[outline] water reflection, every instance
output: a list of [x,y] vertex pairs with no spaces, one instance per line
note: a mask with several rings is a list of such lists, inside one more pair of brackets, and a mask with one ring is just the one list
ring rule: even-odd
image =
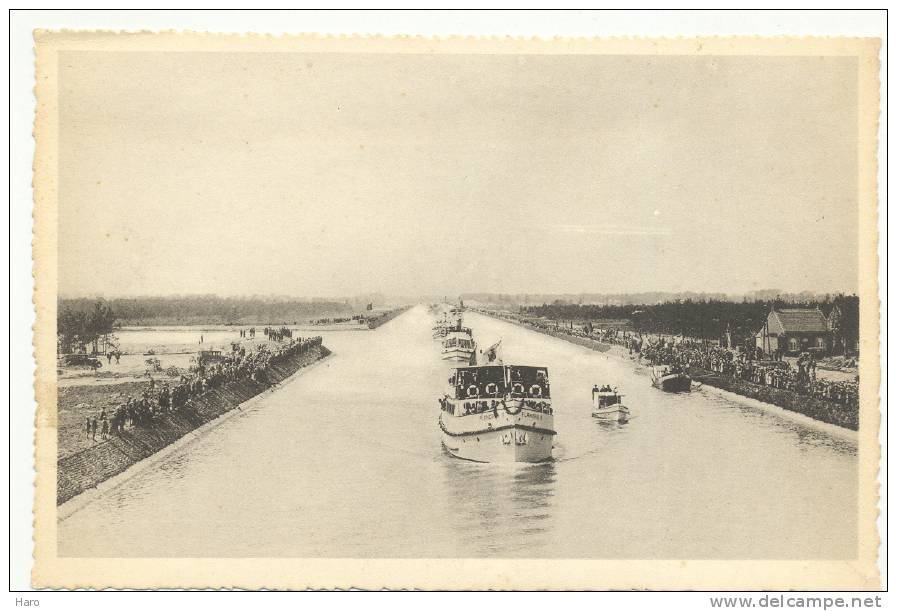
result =
[[443,462],[443,473],[448,495],[446,501],[451,509],[451,527],[463,547],[473,556],[526,556],[528,551],[545,545],[552,535],[553,511],[557,472],[552,462],[529,465],[516,464],[502,465],[479,464],[447,457]]

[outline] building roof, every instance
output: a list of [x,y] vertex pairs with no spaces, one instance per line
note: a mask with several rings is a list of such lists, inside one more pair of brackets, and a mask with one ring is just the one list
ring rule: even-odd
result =
[[806,309],[792,308],[771,311],[768,317],[768,332],[772,334],[795,333],[827,333],[829,329],[827,320],[821,311],[817,309]]

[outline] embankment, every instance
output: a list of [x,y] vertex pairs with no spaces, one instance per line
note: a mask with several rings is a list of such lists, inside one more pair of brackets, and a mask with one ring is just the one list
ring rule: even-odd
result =
[[[797,393],[791,390],[777,388],[734,378],[698,368],[691,368],[689,372],[694,381],[752,399],[773,405],[806,416],[815,420],[853,430],[858,430],[858,410],[833,402]],[[524,324],[515,319],[497,315],[487,310],[477,310],[479,313],[572,343],[602,352],[611,352],[612,344],[570,335],[561,331],[542,328]],[[621,348],[617,353],[622,357],[626,357],[626,350]]]
[[613,346],[613,344],[588,338],[580,337],[571,335],[562,331],[525,324],[514,318],[500,316],[489,310],[485,310],[477,309],[476,312],[499,320],[513,324],[535,332],[554,337],[600,352],[608,352]]
[[402,306],[388,311],[373,317],[368,318],[368,329],[375,329],[398,316],[408,310],[412,306]]
[[330,352],[323,346],[317,346],[309,350],[299,353],[269,367],[267,371],[269,383],[260,383],[247,379],[226,383],[219,387],[208,390],[177,411],[157,418],[151,426],[131,428],[102,442],[59,460],[57,464],[57,504],[61,504],[77,495],[122,472],[136,463],[150,456],[206,423],[211,421],[294,374],[300,369],[327,356]]
[[853,430],[859,430],[858,411],[846,406],[797,393],[787,389],[781,389],[734,378],[698,368],[691,368],[689,372],[693,380],[736,394],[780,407],[786,410],[807,416],[815,420]]

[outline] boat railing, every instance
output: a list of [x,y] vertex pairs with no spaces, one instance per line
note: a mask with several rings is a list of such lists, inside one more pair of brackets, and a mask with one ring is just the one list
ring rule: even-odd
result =
[[443,403],[443,410],[459,417],[490,412],[497,413],[505,411],[511,414],[520,413],[522,409],[547,414],[553,414],[553,407],[548,399],[530,399],[508,402],[505,398],[447,399]]

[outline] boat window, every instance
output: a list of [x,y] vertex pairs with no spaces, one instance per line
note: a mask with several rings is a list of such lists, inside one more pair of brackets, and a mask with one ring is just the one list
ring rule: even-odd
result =
[[504,380],[504,368],[500,366],[483,366],[458,369],[456,375],[456,394],[462,398],[467,398],[473,395],[480,398],[496,398],[504,396],[506,391]]
[[512,384],[519,384],[523,386],[525,393],[531,394],[530,389],[535,385],[539,387],[541,396],[545,398],[550,398],[550,385],[547,368],[541,368],[521,366],[509,366],[510,372],[509,376]]

